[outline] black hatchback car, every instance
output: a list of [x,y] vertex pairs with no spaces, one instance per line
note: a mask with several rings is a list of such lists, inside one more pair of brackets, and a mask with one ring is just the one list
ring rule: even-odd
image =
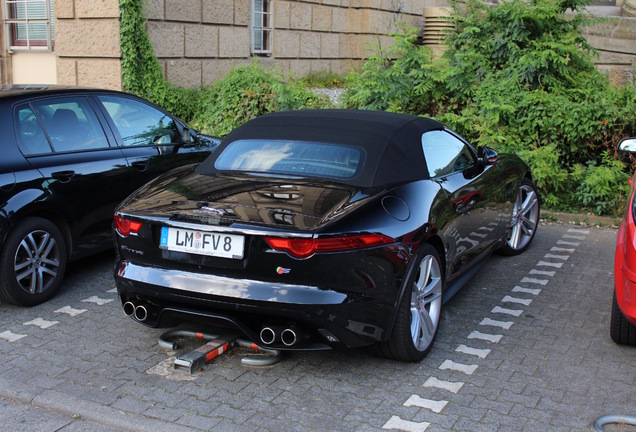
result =
[[112,247],[111,225],[114,209],[120,201],[148,181],[173,168],[202,162],[220,142],[217,138],[199,135],[166,111],[140,98],[121,92],[73,87],[0,85],[0,147],[2,154],[0,158],[0,301],[22,305],[35,305],[47,300],[59,289],[67,262]]

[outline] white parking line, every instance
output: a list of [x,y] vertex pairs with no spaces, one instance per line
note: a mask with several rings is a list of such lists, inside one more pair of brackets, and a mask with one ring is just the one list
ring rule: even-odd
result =
[[520,283],[530,283],[539,284],[545,286],[549,281],[550,280],[544,279],[539,279],[533,278],[523,277]]
[[402,405],[407,407],[416,406],[422,408],[428,409],[434,412],[439,414],[445,407],[449,403],[446,400],[438,401],[427,399],[422,398],[416,395],[413,395]]
[[479,357],[483,359],[486,358],[491,351],[490,349],[476,349],[462,344],[457,347],[455,351],[458,352]]
[[567,239],[581,240],[585,240],[586,237],[584,236],[579,236],[573,235],[565,234],[561,237]]
[[491,313],[497,313],[511,315],[517,317],[519,317],[523,312],[523,310],[513,309],[502,308],[498,306],[496,306],[492,309]]
[[526,306],[527,306],[531,305],[532,299],[522,299],[509,296],[505,296],[501,301],[501,302],[508,303],[522,304]]
[[529,294],[533,295],[537,296],[536,295],[540,294],[541,290],[542,289],[534,289],[526,288],[518,286],[516,286],[511,290],[514,292],[520,292]]
[[557,247],[553,247],[549,250],[555,252],[567,252],[572,253],[576,250],[573,248],[565,248]]
[[453,362],[452,360],[445,360],[439,367],[440,370],[451,370],[460,372],[464,373],[468,375],[472,375],[477,369],[479,365],[468,365],[460,363]]
[[580,246],[580,242],[572,242],[568,241],[558,240],[557,243],[559,245],[564,245],[573,246],[577,247]]
[[569,232],[584,234],[590,234],[590,230],[584,229],[577,229],[571,228],[573,229],[568,229],[568,233]]
[[422,387],[436,388],[446,390],[453,393],[457,393],[463,386],[465,382],[452,382],[448,381],[440,380],[435,377],[429,377]]
[[386,424],[381,429],[395,429],[403,431],[412,432],[424,432],[431,424],[427,422],[414,422],[401,419],[399,416],[392,416]]
[[64,307],[59,309],[53,312],[56,313],[63,313],[68,314],[68,315],[73,317],[78,315],[87,311],[86,309],[75,309],[70,306],[66,306]]
[[564,261],[568,259],[570,257],[567,255],[559,255],[551,254],[547,254],[543,257],[545,258],[552,259],[559,259]]
[[5,331],[1,333],[0,334],[0,338],[6,340],[10,342],[14,342],[27,336],[28,335],[17,334],[12,332],[8,330]]
[[557,268],[561,268],[563,265],[563,263],[556,263],[541,261],[540,260],[537,264],[537,266],[545,266]]
[[100,306],[101,306],[108,303],[113,301],[113,299],[103,299],[96,296],[92,296],[86,299],[80,301],[85,302],[94,303]]
[[534,275],[553,276],[556,274],[556,271],[537,270],[533,269],[531,270],[530,270],[529,274]]
[[478,331],[474,331],[469,334],[467,338],[470,339],[476,339],[488,341],[494,343],[498,343],[504,335],[497,335],[482,333]]
[[508,330],[513,324],[513,322],[507,321],[501,321],[493,320],[489,318],[484,318],[479,324],[483,326],[490,326],[499,327]]
[[42,329],[45,329],[59,323],[58,321],[47,321],[40,317],[28,322],[26,322],[22,325],[33,325],[38,327]]

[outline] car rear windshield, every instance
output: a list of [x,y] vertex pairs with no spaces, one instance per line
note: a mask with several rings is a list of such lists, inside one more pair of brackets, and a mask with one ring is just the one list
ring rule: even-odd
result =
[[265,173],[300,176],[307,177],[319,177],[339,179],[350,179],[354,177],[360,172],[364,159],[364,150],[358,147],[335,144],[282,140],[238,140],[229,144],[216,159],[214,166],[218,171],[233,171]]

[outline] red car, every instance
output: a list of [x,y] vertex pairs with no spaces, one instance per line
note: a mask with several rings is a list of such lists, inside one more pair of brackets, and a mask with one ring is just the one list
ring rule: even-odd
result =
[[[618,233],[615,257],[615,290],[612,308],[610,334],[615,343],[636,346],[636,224],[635,220],[636,212],[634,196],[636,185],[636,172],[631,183],[631,190],[626,212]],[[636,153],[636,138],[629,138],[620,141],[618,149],[624,152]]]

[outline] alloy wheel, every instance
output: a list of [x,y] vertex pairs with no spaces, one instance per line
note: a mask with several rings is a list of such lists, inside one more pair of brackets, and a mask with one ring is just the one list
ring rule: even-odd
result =
[[435,337],[440,318],[442,302],[442,288],[443,282],[439,263],[435,256],[431,255],[426,255],[420,264],[417,277],[414,282],[411,297],[411,321],[410,325],[412,342],[415,348],[419,351],[425,351],[432,343]]
[[534,188],[527,184],[522,184],[518,191],[517,197],[514,205],[509,236],[507,242],[509,247],[513,250],[522,250],[531,242],[539,220],[539,205],[538,196]]
[[26,235],[19,244],[15,254],[14,263],[14,269],[16,281],[22,290],[30,294],[39,294],[44,292],[51,287],[58,273],[60,265],[60,254],[59,247],[53,236],[45,230],[34,230]]

